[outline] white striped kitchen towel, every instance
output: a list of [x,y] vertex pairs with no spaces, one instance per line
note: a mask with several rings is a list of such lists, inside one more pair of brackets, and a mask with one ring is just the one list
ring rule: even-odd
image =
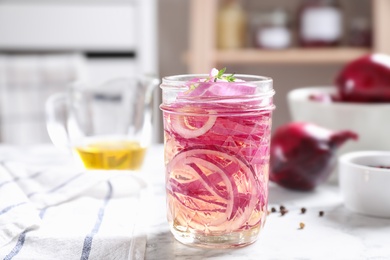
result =
[[0,259],[144,259],[144,252],[146,243],[145,230],[148,218],[146,214],[150,194],[148,186],[144,180],[135,174],[123,172],[91,172],[80,170],[61,157],[44,151],[31,150],[15,151],[8,149],[0,148]]

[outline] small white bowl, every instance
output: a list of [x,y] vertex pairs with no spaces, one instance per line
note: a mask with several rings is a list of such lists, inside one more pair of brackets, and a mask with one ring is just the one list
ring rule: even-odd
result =
[[[351,130],[359,135],[358,141],[349,141],[341,146],[337,154],[341,155],[348,152],[365,150],[390,151],[390,138],[388,138],[390,131],[390,103],[357,103],[335,102],[322,102],[311,100],[309,97],[314,94],[317,95],[327,95],[336,93],[336,87],[327,86],[323,87],[308,87],[295,89],[289,92],[287,98],[292,120],[310,122],[332,130]],[[337,182],[337,174],[336,171],[330,178],[330,182]]]
[[359,213],[372,216],[390,218],[390,169],[384,168],[379,168],[379,166],[390,166],[390,152],[380,151],[358,151],[342,155],[339,159],[339,184],[345,207],[350,210]]

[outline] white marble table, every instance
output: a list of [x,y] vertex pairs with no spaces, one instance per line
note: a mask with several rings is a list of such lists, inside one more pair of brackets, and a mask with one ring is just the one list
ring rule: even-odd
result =
[[[144,168],[140,176],[147,181],[152,193],[148,207],[148,211],[144,212],[146,217],[135,224],[138,236],[134,236],[140,241],[135,251],[137,256],[131,259],[161,260],[214,259],[290,259],[294,260],[315,259],[336,259],[349,260],[370,259],[374,260],[385,259],[390,259],[390,219],[376,218],[355,214],[344,208],[339,193],[338,187],[333,185],[324,185],[312,192],[294,192],[286,190],[270,183],[269,208],[274,207],[278,209],[280,205],[284,205],[289,212],[283,216],[279,213],[272,213],[268,216],[266,224],[259,237],[258,241],[251,245],[240,249],[222,250],[216,250],[188,247],[176,241],[170,233],[166,219],[164,180],[163,145],[154,145],[148,152]],[[42,149],[22,149],[27,154],[22,158],[25,163],[46,164],[48,159],[52,164],[63,165],[69,158],[48,148]],[[20,158],[20,149],[15,149],[11,147],[0,146],[0,153],[5,158]],[[307,208],[305,214],[301,214],[301,207]],[[301,222],[306,226],[302,229],[298,229]],[[109,259],[116,259],[112,251]],[[324,215],[320,218],[319,211],[323,211]],[[130,205],[123,205],[125,209]]]
[[[188,247],[176,241],[170,233],[166,219],[164,184],[163,155],[163,146],[159,145],[152,148],[148,154],[148,162],[145,166],[144,173],[153,188],[155,197],[155,204],[149,209],[153,220],[148,230],[145,259],[255,259],[338,259],[349,260],[370,259],[374,260],[385,259],[390,259],[390,219],[376,218],[360,215],[350,212],[343,206],[338,187],[334,185],[324,185],[318,188],[313,192],[295,192],[286,190],[270,183],[270,195],[269,208],[274,207],[278,209],[280,205],[284,205],[289,212],[283,216],[279,213],[272,213],[268,216],[266,224],[259,237],[258,241],[251,245],[240,249],[216,250]],[[306,214],[301,213],[301,207],[306,207]],[[302,229],[298,229],[301,222],[306,226]],[[320,218],[319,211],[323,211],[324,215]]]

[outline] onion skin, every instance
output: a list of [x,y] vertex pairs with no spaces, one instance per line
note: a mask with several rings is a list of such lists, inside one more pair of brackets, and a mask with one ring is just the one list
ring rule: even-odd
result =
[[346,65],[340,72],[336,79],[336,84],[338,91],[340,101],[345,102],[377,103],[386,102],[390,102],[390,56],[383,54],[370,54],[357,59]]
[[327,180],[334,169],[336,165],[336,158],[335,153],[340,146],[350,139],[356,140],[358,138],[357,134],[351,131],[342,131],[334,132],[313,124],[304,122],[294,122],[282,126],[277,129],[271,139],[270,170],[270,180],[286,188],[294,190],[308,191],[312,190],[317,186]]

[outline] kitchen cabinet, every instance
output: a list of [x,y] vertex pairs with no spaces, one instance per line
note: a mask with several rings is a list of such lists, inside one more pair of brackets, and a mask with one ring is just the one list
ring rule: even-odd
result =
[[216,18],[219,5],[219,0],[191,0],[190,7],[190,21],[189,50],[187,57],[189,73],[205,73],[205,68],[222,67],[226,64],[333,64],[342,64],[354,59],[362,55],[373,52],[390,53],[390,36],[388,33],[388,27],[390,23],[390,1],[386,0],[372,0],[372,17],[373,43],[371,48],[342,47],[326,48],[302,48],[294,47],[283,50],[263,50],[251,48],[247,48],[232,50],[221,50],[216,47]]

